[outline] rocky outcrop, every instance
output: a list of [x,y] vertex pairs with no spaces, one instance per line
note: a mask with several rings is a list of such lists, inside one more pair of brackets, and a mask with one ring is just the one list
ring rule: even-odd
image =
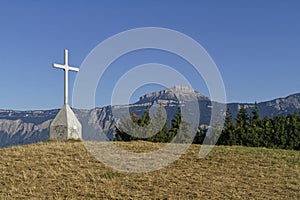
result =
[[197,99],[198,101],[205,100],[209,100],[209,98],[204,96],[200,93],[187,86],[174,86],[173,88],[169,88],[161,91],[150,93],[143,96],[142,96],[136,104],[143,104],[148,103],[152,104],[155,103],[165,105],[170,105],[178,103],[178,101],[184,100],[187,101],[191,101]]
[[49,135],[49,125],[50,127],[51,120],[49,120],[45,121],[40,124],[37,125],[33,123],[28,123],[23,121],[19,119],[18,120],[0,119],[0,147],[4,147],[14,145],[27,144],[41,141],[45,141],[48,139]]

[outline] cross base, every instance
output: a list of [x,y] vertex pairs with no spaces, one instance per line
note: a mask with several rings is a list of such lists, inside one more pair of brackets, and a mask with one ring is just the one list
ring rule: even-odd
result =
[[50,126],[50,140],[65,141],[71,139],[79,140],[82,139],[82,127],[79,121],[72,110],[67,103],[61,109],[55,118],[52,122]]

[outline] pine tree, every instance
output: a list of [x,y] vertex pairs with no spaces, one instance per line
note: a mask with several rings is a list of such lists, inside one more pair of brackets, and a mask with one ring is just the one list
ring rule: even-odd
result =
[[232,117],[231,113],[229,109],[227,109],[226,112],[224,125],[221,136],[220,136],[218,141],[217,144],[222,145],[231,145],[236,144],[233,142],[229,142],[233,140],[233,133],[234,125],[233,127]]
[[207,129],[206,125],[202,125],[197,128],[195,136],[193,142],[195,144],[202,144],[206,136],[207,132],[208,129]]
[[257,102],[255,102],[254,107],[251,112],[250,123],[247,132],[248,132],[246,140],[247,140],[246,143],[247,146],[258,147],[260,146],[261,142],[261,138],[260,133],[261,135],[261,129],[260,125],[258,105]]
[[271,120],[266,117],[264,117],[262,121],[263,127],[262,126],[263,130],[262,145],[262,146],[270,148],[274,148],[274,144],[272,138],[272,134],[274,131],[273,127],[272,126]]
[[237,144],[241,145],[245,145],[247,142],[247,136],[248,138],[247,131],[249,123],[249,116],[245,107],[246,106],[241,106],[241,107],[237,115],[236,120],[237,123],[236,124],[235,132],[237,135]]
[[272,139],[274,143],[277,148],[286,148],[287,146],[287,140],[288,136],[286,128],[287,127],[286,125],[287,117],[281,116],[276,116],[272,121],[274,131],[274,135],[273,135]]
[[150,123],[150,120],[148,121],[147,122],[148,118],[144,116],[150,114],[149,113],[145,112],[143,116],[140,119],[139,116],[133,113],[130,113],[130,118],[128,118],[124,116],[121,119],[115,129],[115,140],[118,141],[129,141],[141,139],[138,137],[136,137],[129,134],[139,134],[140,131],[136,128],[133,127],[133,124],[137,125],[139,125],[135,127],[141,126],[141,124],[145,124]]
[[251,122],[255,124],[259,121],[259,113],[257,101],[256,103],[255,101],[254,108],[252,109],[252,113]]
[[177,131],[176,140],[175,142],[179,143],[186,144],[192,143],[193,138],[191,134],[190,125],[191,124],[183,120],[181,120],[179,128]]
[[173,139],[176,135],[178,131],[181,121],[181,111],[180,107],[178,107],[176,116],[172,119],[171,124],[171,128],[168,135],[168,141],[172,141]]
[[153,136],[148,139],[148,141],[157,142],[168,142],[168,129],[167,124],[166,117],[163,116],[163,108],[160,104],[159,110],[158,108],[157,114],[154,119],[153,122],[153,126],[151,132],[152,132],[156,131],[157,133]]
[[245,107],[246,106],[241,106],[241,107],[237,115],[236,120],[237,124],[243,126],[245,128],[248,124],[249,120],[249,116]]
[[115,136],[114,140],[117,141],[130,141],[132,140],[132,136],[128,134],[124,131],[123,131],[122,127],[118,127],[116,124],[115,129]]
[[151,122],[151,120],[149,110],[147,107],[143,115],[138,121],[138,125],[142,127],[149,125]]
[[300,133],[300,129],[299,116],[297,112],[292,113],[294,114],[288,116],[287,119],[288,120],[287,129],[288,136],[287,140],[287,144],[286,148],[289,149],[299,149],[299,145],[300,145],[299,141]]

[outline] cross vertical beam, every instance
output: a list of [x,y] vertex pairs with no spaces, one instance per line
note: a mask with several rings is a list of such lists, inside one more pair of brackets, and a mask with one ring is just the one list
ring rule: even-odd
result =
[[68,65],[68,51],[66,48],[64,51],[64,65],[58,64],[53,64],[53,67],[56,68],[64,69],[64,104],[67,105],[68,103],[68,74],[69,70],[78,72],[79,70],[78,68],[72,67]]
[[64,71],[64,104],[68,104],[68,70],[69,72],[68,65],[68,51],[66,48],[64,51],[64,65],[67,66]]

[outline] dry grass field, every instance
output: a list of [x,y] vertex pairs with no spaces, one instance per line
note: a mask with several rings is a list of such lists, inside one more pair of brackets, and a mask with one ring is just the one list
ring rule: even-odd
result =
[[[42,198],[69,199],[87,199],[91,198],[104,199],[300,199],[300,151],[275,150],[259,148],[233,147],[216,146],[210,154],[203,159],[198,157],[200,145],[192,145],[183,156],[172,164],[158,171],[146,173],[124,173],[105,166],[89,154],[81,142],[49,142],[30,145],[5,148],[0,150],[0,199],[12,198],[25,199],[31,198],[38,199]],[[138,141],[139,142],[117,143],[127,150],[136,151],[157,149],[164,144],[156,144]]]

